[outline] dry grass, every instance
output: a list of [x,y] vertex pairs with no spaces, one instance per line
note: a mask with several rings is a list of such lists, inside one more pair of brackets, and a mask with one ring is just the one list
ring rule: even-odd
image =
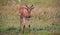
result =
[[[27,3],[28,5],[34,4],[34,6],[35,8],[32,11],[33,14],[32,15],[34,16],[31,18],[30,23],[31,23],[31,30],[32,30],[32,33],[25,32],[25,34],[22,34],[22,35],[60,35],[60,32],[59,31],[60,31],[60,3],[59,0],[57,1],[57,0],[54,0],[52,1],[52,0],[49,1],[49,0],[40,0],[40,1],[39,0],[35,0],[34,2],[32,2],[33,0],[31,0],[28,2],[28,0],[27,0],[27,2],[23,1],[22,4],[26,4]],[[0,34],[3,33],[3,35],[6,34],[6,35],[20,35],[21,34],[21,32],[19,32],[19,29],[21,29],[19,28],[20,27],[20,24],[19,24],[19,16],[18,15],[14,15],[15,12],[17,12],[17,8],[16,7],[19,6],[17,4],[15,6],[12,6],[10,5],[10,6],[7,5],[7,6],[2,6],[0,7],[0,32],[2,32]],[[27,31],[27,25],[26,25],[26,29],[25,30]],[[47,32],[45,32],[46,30]],[[54,31],[53,33],[52,31]],[[12,27],[14,27],[12,28]],[[33,30],[33,29],[35,29]],[[44,31],[42,32],[42,31]],[[6,32],[4,33],[4,32]],[[39,1],[39,2],[38,2]],[[18,33],[17,33],[18,32]]]

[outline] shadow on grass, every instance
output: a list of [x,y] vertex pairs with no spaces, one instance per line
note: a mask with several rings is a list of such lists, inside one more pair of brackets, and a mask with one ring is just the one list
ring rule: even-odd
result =
[[28,32],[28,28],[25,28],[24,34],[21,33],[21,29],[20,28],[10,27],[11,28],[7,28],[5,31],[4,28],[1,32],[0,30],[0,35],[60,35],[60,32],[51,32],[46,30],[42,28],[38,29],[33,28],[33,30],[32,28],[30,33]]

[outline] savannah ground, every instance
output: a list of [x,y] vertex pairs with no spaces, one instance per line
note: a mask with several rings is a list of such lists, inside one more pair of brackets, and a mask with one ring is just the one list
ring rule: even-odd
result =
[[[13,0],[13,1],[9,0],[4,1],[4,0],[0,0],[0,35],[60,35],[60,0],[22,0],[21,2],[18,1],[18,0]],[[30,19],[30,22],[29,22],[31,26],[30,30],[31,29],[31,32],[30,33],[28,32],[28,27],[27,24],[26,25],[25,31],[24,34],[21,33],[21,29],[20,29],[20,20],[19,20],[20,18],[19,17],[18,14],[15,15],[15,13],[19,10],[17,8],[20,3],[21,5],[28,4],[29,6],[33,4],[34,5],[34,9],[32,11],[33,14],[32,13],[33,17]],[[26,23],[28,23],[27,20]],[[13,1],[15,1],[13,2]]]

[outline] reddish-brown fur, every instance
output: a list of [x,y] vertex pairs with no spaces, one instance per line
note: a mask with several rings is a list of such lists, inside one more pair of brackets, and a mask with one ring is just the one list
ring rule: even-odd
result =
[[[24,33],[25,23],[26,18],[28,18],[28,21],[30,17],[31,19],[31,12],[33,8],[33,4],[31,7],[29,7],[26,5],[24,6],[20,6],[19,8],[20,20],[21,28]],[[29,27],[30,28],[30,25],[29,23]],[[29,29],[29,31],[31,30]]]

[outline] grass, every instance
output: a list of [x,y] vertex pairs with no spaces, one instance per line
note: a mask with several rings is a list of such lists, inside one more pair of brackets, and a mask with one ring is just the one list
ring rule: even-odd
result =
[[[0,26],[0,35],[4,34],[7,35],[56,35],[54,34],[59,35],[60,31],[59,33],[60,30],[58,30],[60,27],[58,26],[52,27],[54,26],[49,27],[51,26],[43,26],[37,27],[39,26],[32,27],[30,28],[31,30],[30,34],[28,31],[28,27],[25,28],[24,34],[21,33],[21,31],[20,27],[15,27],[17,26],[13,27],[14,26],[10,27],[4,26]],[[54,31],[55,31],[55,32],[54,33]]]
[[[60,10],[59,9],[60,7],[58,7],[58,5],[57,5],[57,9],[56,6],[55,6],[56,4],[55,3],[56,3],[57,0],[22,0],[22,4],[34,4],[34,6],[35,7],[33,11],[33,17],[31,18],[30,23],[31,24],[31,28],[30,29],[31,29],[31,33],[28,32],[28,28],[26,23],[26,28],[25,28],[25,31],[24,34],[21,33],[20,24],[19,23],[20,20],[19,20],[19,16],[18,15],[14,15],[15,12],[16,10],[16,9],[14,10],[11,4],[11,6],[2,6],[0,8],[1,11],[0,12],[1,14],[0,14],[0,18],[2,20],[2,23],[0,24],[0,35],[60,35],[60,20],[59,20],[59,14],[60,14],[59,12]],[[19,2],[16,0],[16,4],[18,4]],[[1,2],[2,0],[0,1],[0,5],[2,2]],[[35,6],[35,5],[37,5]],[[8,4],[9,4],[9,3]],[[55,5],[54,4],[55,4]],[[55,8],[54,7],[55,7]],[[57,13],[57,14],[56,14]],[[56,18],[57,17],[57,18]]]
[[20,32],[18,27],[18,29],[13,27],[9,28],[5,29],[7,30],[0,31],[0,35],[3,35],[1,34],[5,35],[56,35],[54,34],[59,35],[59,31],[52,32],[52,31],[40,30],[39,31],[31,30],[30,34],[28,31],[28,30],[25,29],[25,30],[24,34],[21,33],[21,30]]

